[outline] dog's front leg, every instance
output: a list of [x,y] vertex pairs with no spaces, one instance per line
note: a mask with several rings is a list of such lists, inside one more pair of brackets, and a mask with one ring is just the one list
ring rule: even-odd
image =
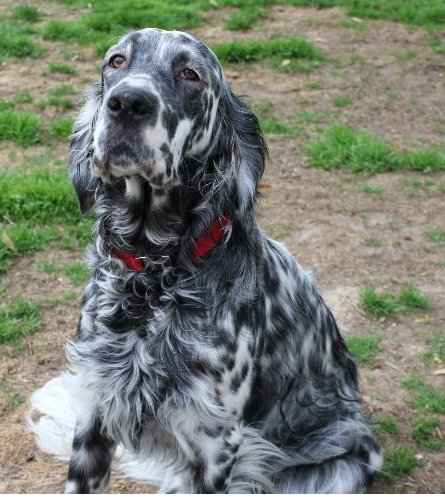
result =
[[65,489],[65,493],[102,493],[108,483],[109,479],[111,463],[114,453],[116,445],[110,438],[103,434],[101,429],[102,423],[99,415],[92,415],[91,417],[78,423],[73,442],[72,453],[69,466],[68,477]]
[[205,429],[203,435],[200,439],[200,445],[199,449],[201,458],[201,464],[197,472],[197,478],[196,493],[227,493],[229,489],[230,485],[233,467],[236,461],[237,453],[242,441],[242,434],[238,424],[230,428],[220,429]]

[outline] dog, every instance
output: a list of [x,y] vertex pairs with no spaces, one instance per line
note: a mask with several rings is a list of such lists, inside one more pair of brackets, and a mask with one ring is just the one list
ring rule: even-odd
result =
[[58,427],[71,423],[72,449],[65,492],[70,493],[101,493],[108,483],[112,461],[116,455],[131,476],[157,484],[161,493],[358,493],[367,488],[382,465],[383,454],[363,414],[356,367],[329,309],[317,292],[312,275],[302,269],[282,244],[267,238],[256,222],[254,208],[268,151],[256,115],[232,92],[215,54],[200,41],[187,33],[145,29],[125,35],[104,57],[101,81],[91,86],[76,121],[69,156],[69,170],[82,213],[96,208],[95,239],[87,257],[93,276],[84,293],[76,340],[66,345],[70,371],[33,394],[34,411],[40,411],[40,419],[29,421],[42,447],[51,452]]

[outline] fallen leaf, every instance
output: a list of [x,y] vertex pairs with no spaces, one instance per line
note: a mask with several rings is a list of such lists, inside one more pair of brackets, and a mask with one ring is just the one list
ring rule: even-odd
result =
[[434,371],[433,374],[434,375],[436,376],[445,375],[445,368],[443,369],[439,369]]
[[9,249],[14,252],[18,251],[17,250],[13,242],[7,233],[6,232],[2,234],[2,240],[7,247]]

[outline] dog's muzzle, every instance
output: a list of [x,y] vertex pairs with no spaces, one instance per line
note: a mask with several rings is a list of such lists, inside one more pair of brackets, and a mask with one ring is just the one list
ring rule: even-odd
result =
[[160,104],[158,96],[149,90],[142,87],[136,87],[125,83],[116,87],[110,94],[106,103],[107,113],[110,118],[123,124],[129,124],[133,125],[139,122],[145,124],[155,123],[158,115]]

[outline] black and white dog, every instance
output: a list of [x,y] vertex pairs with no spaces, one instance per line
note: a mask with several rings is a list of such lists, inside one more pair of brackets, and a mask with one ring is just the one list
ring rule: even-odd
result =
[[127,453],[126,472],[160,487],[160,492],[203,493],[225,492],[236,493],[343,493],[364,491],[382,465],[382,454],[363,416],[355,366],[328,308],[316,291],[312,277],[300,267],[282,245],[266,237],[255,220],[254,205],[267,151],[256,116],[232,93],[215,54],[201,42],[186,33],[146,29],[126,35],[105,57],[101,81],[91,87],[76,122],[70,153],[70,175],[84,213],[96,204],[95,245],[90,248],[88,259],[94,276],[86,289],[76,339],[66,347],[71,371],[46,385],[33,396],[34,408],[43,414],[31,423],[43,448],[57,454],[56,428],[75,423],[66,492],[101,492],[106,486],[115,454]]

